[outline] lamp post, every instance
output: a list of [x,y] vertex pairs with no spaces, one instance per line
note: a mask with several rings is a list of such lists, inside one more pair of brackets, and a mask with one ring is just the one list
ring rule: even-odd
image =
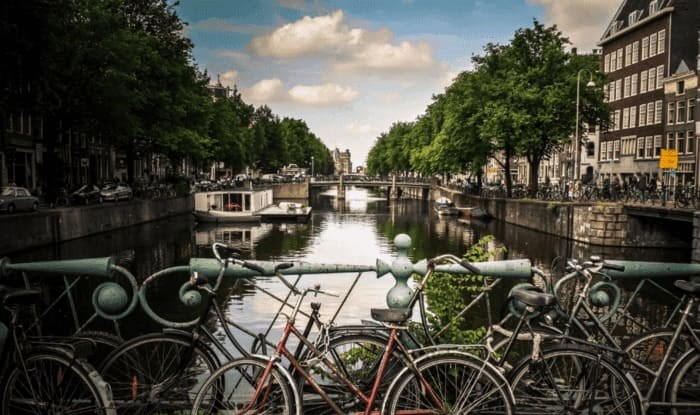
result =
[[586,72],[589,76],[589,80],[586,86],[591,87],[595,86],[592,72],[585,68],[578,71],[577,78],[576,103],[576,112],[574,146],[573,152],[574,160],[574,164],[572,174],[574,181],[579,179],[580,175],[580,148],[579,125],[580,90],[580,83],[581,73]]
[[314,177],[314,156],[311,156],[311,177]]

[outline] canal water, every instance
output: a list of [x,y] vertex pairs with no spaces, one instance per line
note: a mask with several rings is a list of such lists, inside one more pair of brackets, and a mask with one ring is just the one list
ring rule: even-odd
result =
[[[494,245],[505,247],[506,251],[499,259],[530,258],[535,266],[558,275],[561,270],[550,266],[558,258],[586,258],[592,255],[601,255],[607,259],[634,259],[652,261],[689,262],[690,250],[599,248],[582,245],[546,234],[494,221],[461,222],[454,218],[440,218],[432,210],[428,202],[413,200],[388,201],[359,188],[347,191],[345,202],[337,202],[332,194],[318,194],[312,202],[313,213],[308,223],[198,225],[191,216],[181,216],[23,253],[12,257],[13,262],[119,255],[123,264],[140,280],[157,271],[170,266],[186,265],[191,257],[212,257],[211,243],[222,242],[241,248],[245,259],[364,265],[372,265],[379,259],[390,263],[397,255],[392,241],[397,234],[407,233],[413,241],[408,255],[414,261],[446,253],[462,256],[469,246],[485,235],[495,235]],[[283,298],[288,292],[276,278],[259,278],[251,280],[226,281],[220,298],[230,319],[242,323],[253,332],[265,332],[279,310],[279,303],[261,290]],[[390,275],[378,279],[372,271],[360,276],[346,303],[337,315],[337,323],[357,323],[368,318],[371,307],[385,307],[385,296],[394,283]],[[183,305],[177,298],[177,291],[188,275],[183,275],[154,285],[148,296],[152,307],[172,320],[190,320],[197,311]],[[323,288],[343,294],[349,290],[358,274],[304,275],[297,284],[303,288],[319,282]],[[121,334],[127,338],[146,332],[158,330],[159,326],[142,313],[136,313],[120,325]],[[340,298],[320,296],[307,301],[322,301],[322,317],[327,320],[333,317],[340,303]],[[493,293],[494,298],[506,298],[510,282]],[[483,321],[484,310],[476,310],[471,314],[475,322]],[[273,339],[283,323],[280,318],[272,327]],[[85,307],[90,308],[90,301],[85,301]],[[90,291],[85,291],[85,297],[89,299]],[[663,302],[658,307],[667,308]]]

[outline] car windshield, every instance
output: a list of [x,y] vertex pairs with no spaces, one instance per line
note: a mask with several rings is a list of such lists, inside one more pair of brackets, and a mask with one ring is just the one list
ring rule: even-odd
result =
[[14,196],[14,190],[11,188],[2,188],[2,190],[0,194],[0,196]]

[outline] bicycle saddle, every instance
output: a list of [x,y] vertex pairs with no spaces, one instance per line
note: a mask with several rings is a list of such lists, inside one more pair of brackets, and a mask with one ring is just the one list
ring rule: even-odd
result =
[[380,322],[389,323],[402,323],[406,321],[411,317],[412,313],[412,309],[376,309],[372,308],[371,311],[371,315],[373,319]]
[[0,300],[3,305],[7,305],[32,304],[36,303],[41,293],[41,290],[35,289],[14,288],[5,286],[1,286],[0,289]]
[[534,291],[517,289],[513,291],[511,295],[514,299],[523,303],[530,306],[537,307],[541,307],[548,306],[554,303],[556,299],[553,295]]
[[700,282],[694,281],[677,280],[674,283],[675,286],[685,292],[696,295],[700,293]]

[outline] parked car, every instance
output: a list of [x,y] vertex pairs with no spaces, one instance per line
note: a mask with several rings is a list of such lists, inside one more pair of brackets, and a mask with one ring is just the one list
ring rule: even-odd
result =
[[39,204],[38,199],[30,194],[30,193],[27,189],[22,187],[11,186],[9,187],[4,187],[0,189],[0,211],[5,211],[9,213],[13,213],[20,210],[38,210]]
[[101,203],[103,202],[103,198],[101,194],[101,190],[97,186],[93,185],[84,185],[79,188],[70,194],[70,204],[89,204],[93,202]]
[[128,185],[124,184],[107,184],[101,191],[101,196],[104,201],[110,201],[129,200],[133,197],[133,193],[131,189]]

